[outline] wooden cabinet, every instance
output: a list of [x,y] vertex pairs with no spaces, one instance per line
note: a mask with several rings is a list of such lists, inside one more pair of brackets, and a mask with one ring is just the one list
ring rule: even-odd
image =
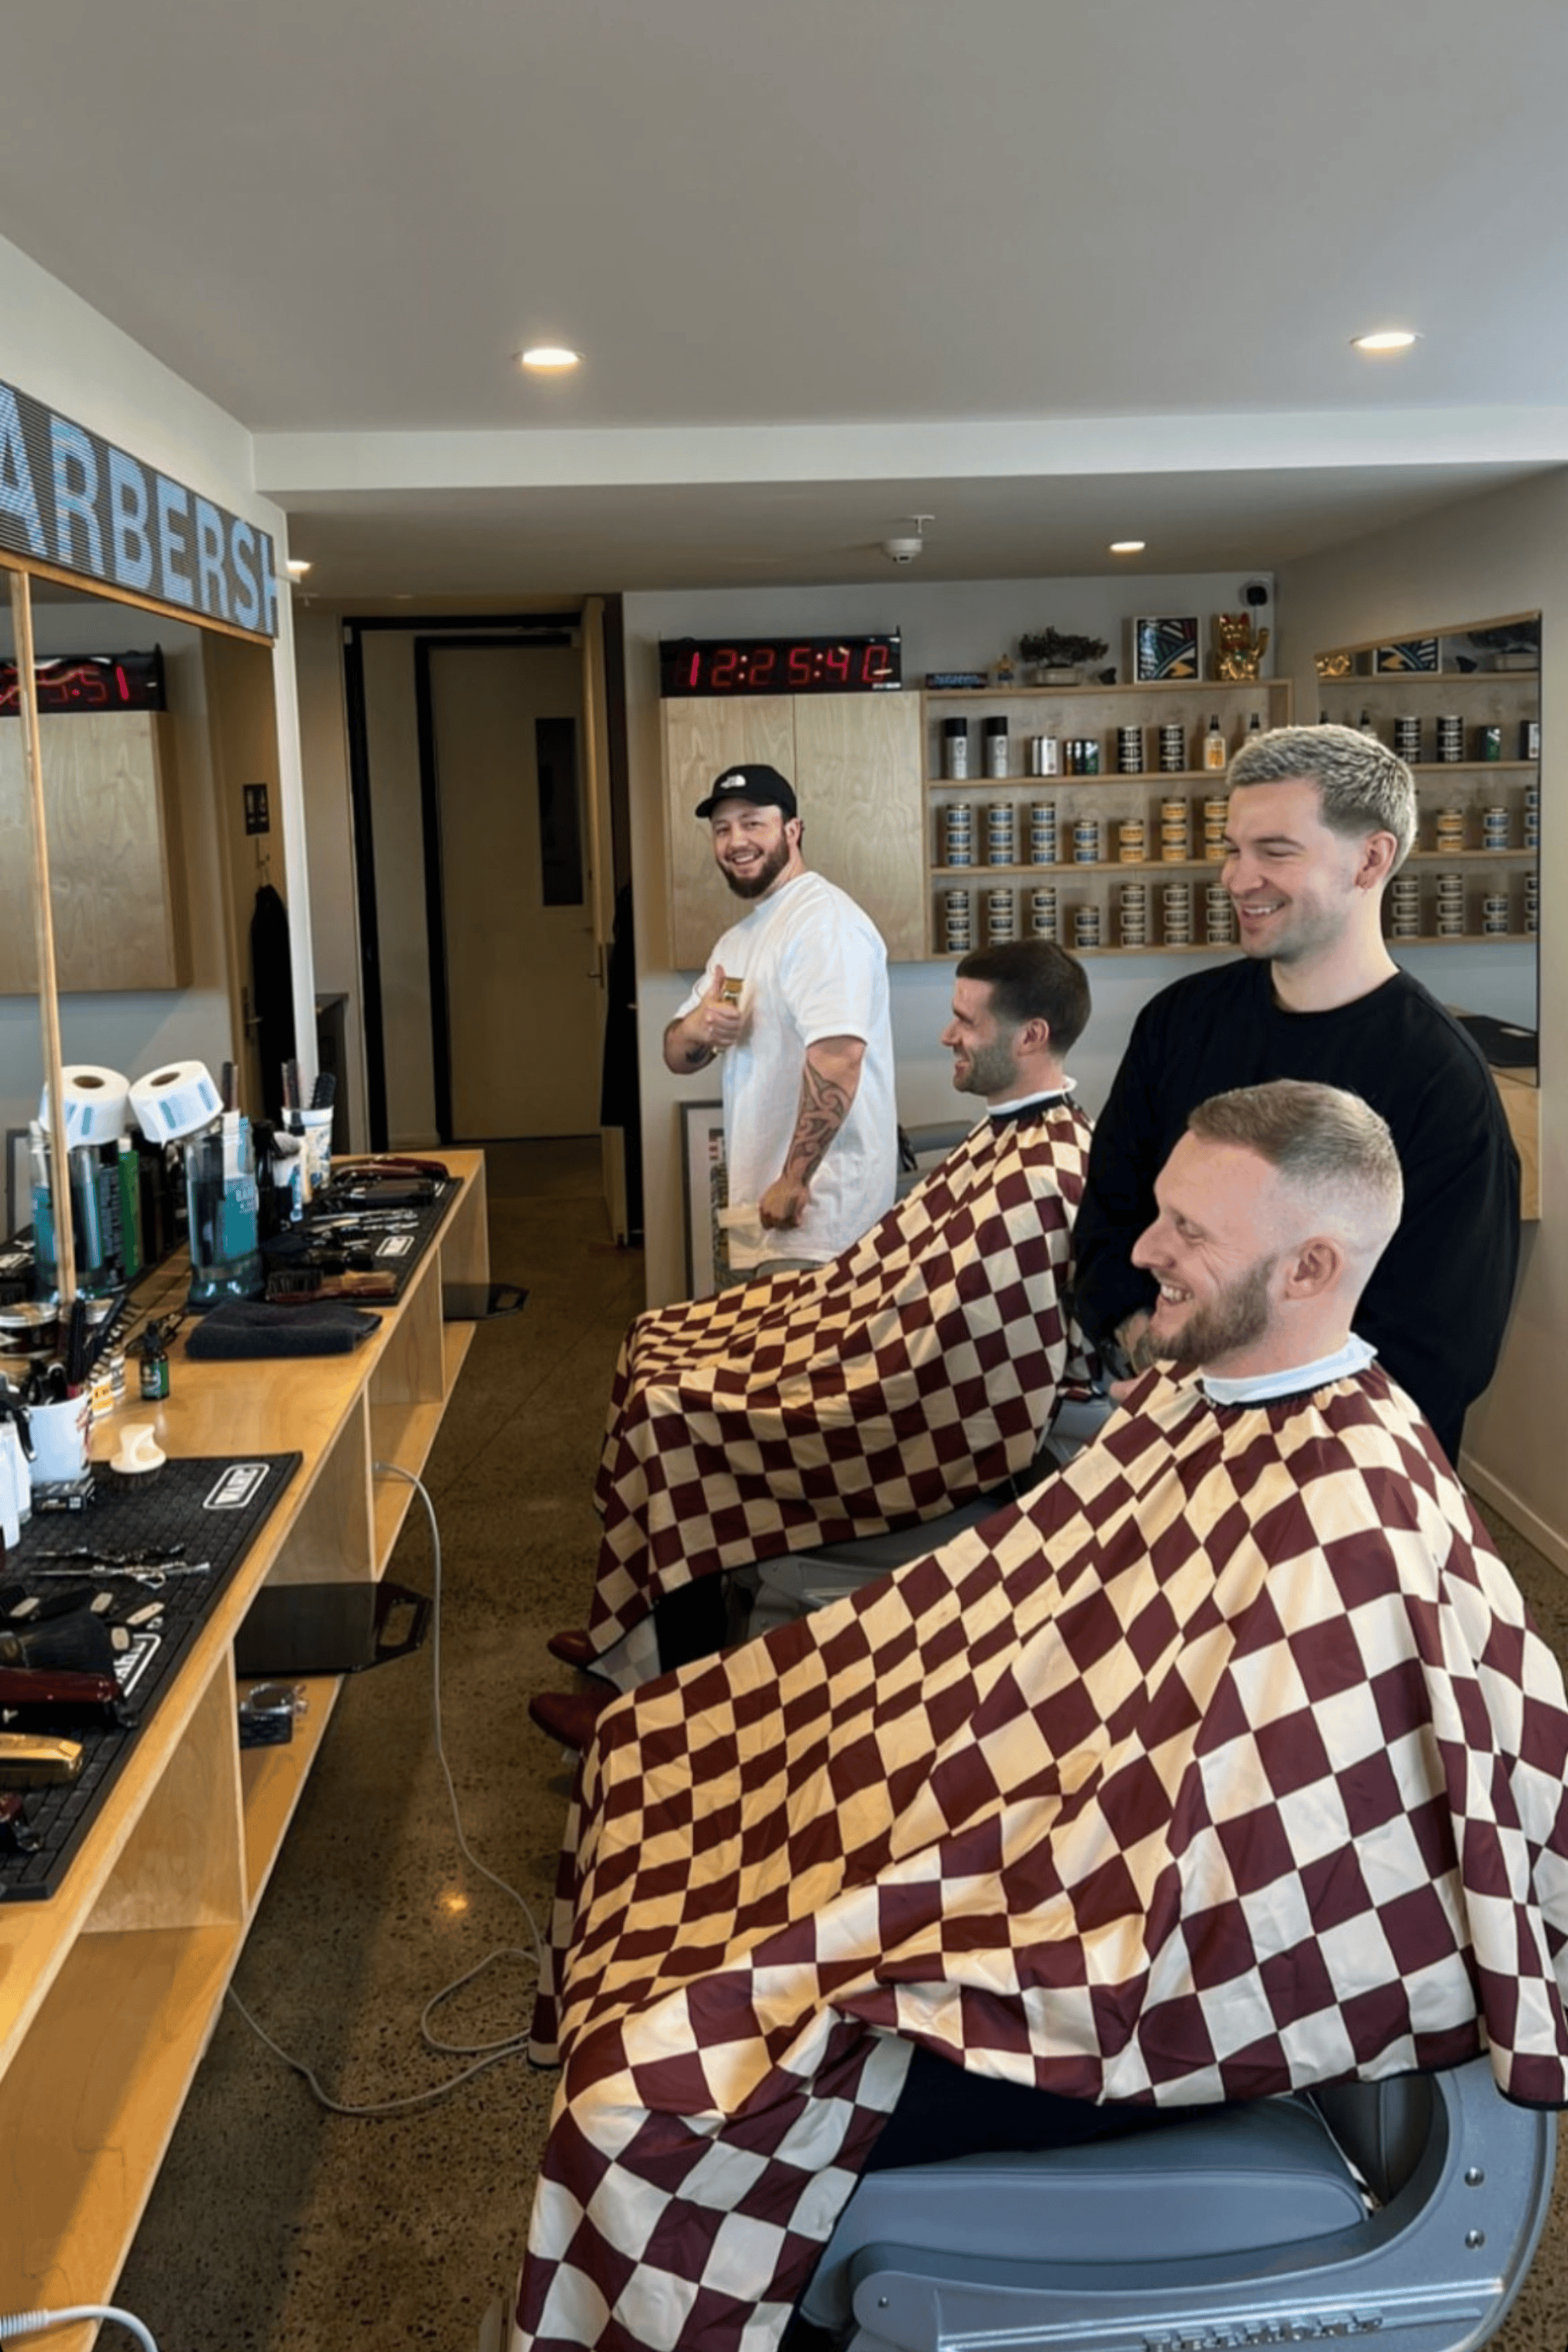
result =
[[[1203,801],[1225,794],[1224,773],[1203,769],[1203,745],[1211,718],[1218,719],[1227,757],[1237,749],[1255,718],[1265,730],[1290,723],[1291,688],[1285,679],[1237,683],[1204,682],[931,692],[923,696],[926,891],[931,955],[957,954],[998,937],[1049,936],[1083,953],[1210,952],[1233,941],[1229,931],[1205,922],[1205,889],[1217,880],[1217,860],[1205,853]],[[969,775],[963,782],[944,773],[944,725],[966,719]],[[987,775],[985,719],[1006,720],[1006,774]],[[1055,860],[1033,856],[1035,810],[1053,812]],[[969,810],[970,861],[954,861],[948,812]],[[991,811],[1011,811],[1013,856],[993,856],[999,831]],[[1057,772],[1030,772],[1036,738],[1053,743]],[[1097,772],[1068,772],[1070,746],[1092,747]],[[1178,730],[1180,766],[1162,767],[1162,733]],[[1122,730],[1137,731],[1137,770],[1122,772]],[[1142,828],[1142,847],[1121,855],[1122,825]],[[1074,840],[1079,824],[1098,829],[1095,840]],[[1131,910],[1140,902],[1144,912],[1141,940]],[[1174,811],[1179,804],[1186,826],[1184,853]]]
[[793,782],[805,827],[804,852],[808,865],[850,894],[878,926],[892,961],[916,960],[926,955],[925,880],[921,853],[921,698],[910,692],[853,695],[668,699],[661,704],[673,967],[700,970],[716,939],[736,919],[739,906],[714,865],[708,829],[692,813],[726,767],[752,760],[773,765]]
[[[450,1152],[447,1162],[464,1181],[434,1244],[377,1334],[353,1357],[190,1365],[175,1341],[170,1399],[156,1408],[131,1404],[94,1431],[94,1457],[112,1454],[121,1422],[153,1419],[164,1451],[188,1456],[300,1452],[301,1465],[153,1713],[54,1899],[0,1909],[0,2198],[7,2217],[0,2251],[0,2310],[108,2301],[340,1691],[332,1677],[308,1680],[309,1708],[287,1747],[237,1748],[234,1636],[262,1581],[374,1580],[382,1574],[415,1490],[376,1465],[422,1470],[472,1336],[473,1325],[442,1320],[442,1286],[483,1285],[489,1279],[484,1167],[479,1152]],[[84,2352],[93,2331],[83,2326],[51,2337],[68,2352]]]
[[[189,971],[182,873],[175,824],[168,715],[143,711],[47,715],[39,721],[58,990],[62,992],[172,989],[188,984]],[[0,994],[37,993],[37,954],[30,897],[31,856],[21,727],[16,719],[0,719]]]

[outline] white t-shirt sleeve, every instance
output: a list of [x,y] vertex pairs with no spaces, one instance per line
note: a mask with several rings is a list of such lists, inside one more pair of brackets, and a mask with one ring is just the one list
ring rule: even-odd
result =
[[833,921],[825,923],[820,910],[788,939],[780,962],[784,992],[804,1047],[825,1038],[842,1035],[868,1041],[874,1031],[877,988],[885,956],[880,942],[869,927],[855,923],[835,908]]

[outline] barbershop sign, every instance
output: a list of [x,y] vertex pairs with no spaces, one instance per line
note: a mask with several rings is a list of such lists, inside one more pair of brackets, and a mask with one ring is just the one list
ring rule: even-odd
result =
[[278,591],[271,536],[22,393],[0,382],[0,549],[84,579],[271,638],[278,634]]

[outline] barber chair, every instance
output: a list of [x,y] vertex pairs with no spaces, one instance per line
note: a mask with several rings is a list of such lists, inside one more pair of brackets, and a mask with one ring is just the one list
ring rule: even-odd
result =
[[1510,2106],[1497,2092],[1485,2056],[1450,2073],[1339,2086],[1171,2123],[1153,2132],[1037,2154],[976,2157],[866,2177],[847,2203],[800,2309],[849,2352],[930,2352],[984,2344],[990,2352],[1222,2352],[1222,2347],[1374,2338],[1383,2352],[1470,2352],[1495,2334],[1527,2273],[1545,2219],[1552,2179],[1556,2116]]
[[1108,1397],[1086,1387],[1063,1392],[1048,1430],[1029,1465],[1003,1485],[936,1518],[917,1525],[776,1558],[734,1572],[731,1579],[731,1640],[748,1639],[837,1601],[858,1587],[933,1550],[1023,1496],[1088,1444],[1114,1408]]
[[970,1135],[978,1122],[975,1117],[942,1122],[928,1123],[907,1129],[900,1126],[898,1131],[898,1165],[896,1197],[901,1200]]

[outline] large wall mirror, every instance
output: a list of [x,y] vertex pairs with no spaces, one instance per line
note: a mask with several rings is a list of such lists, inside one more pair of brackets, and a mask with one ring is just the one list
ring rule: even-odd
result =
[[[88,1064],[137,1077],[169,1061],[235,1062],[243,1102],[261,1104],[261,1079],[249,929],[259,888],[288,892],[279,814],[274,650],[256,636],[73,586],[55,574],[8,562],[0,571],[0,1097],[5,1137],[5,1237],[32,1221],[30,1134],[51,1069]],[[76,1282],[69,1200],[54,1207],[65,1295]],[[50,922],[39,922],[37,823],[40,816]],[[22,683],[30,653],[32,695]]]
[[1541,615],[1527,612],[1439,627],[1399,641],[1342,646],[1316,656],[1320,718],[1369,730],[1412,766],[1420,807],[1415,847],[1384,898],[1390,952],[1464,1022],[1492,1066],[1525,1163],[1527,1214],[1532,1195],[1539,1126],[1538,1101],[1520,1105],[1518,1090],[1538,1088],[1540,1007],[1538,957],[1541,740]]
[[1529,614],[1448,628],[1404,642],[1340,647],[1317,656],[1320,718],[1372,731],[1411,766],[1416,782],[1420,814],[1415,848],[1384,900],[1391,950],[1442,998],[1520,1034],[1504,1047],[1510,1065],[1535,1082],[1539,1000],[1537,960],[1541,725],[1540,614]]

